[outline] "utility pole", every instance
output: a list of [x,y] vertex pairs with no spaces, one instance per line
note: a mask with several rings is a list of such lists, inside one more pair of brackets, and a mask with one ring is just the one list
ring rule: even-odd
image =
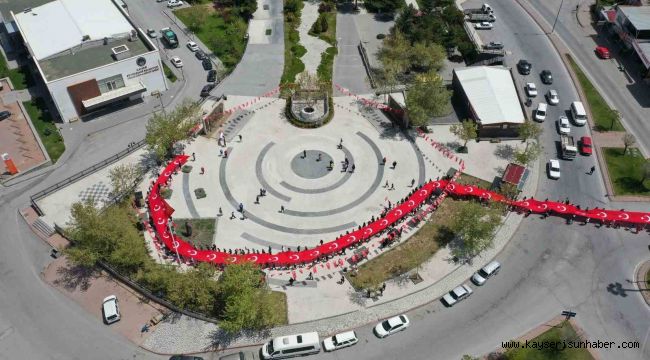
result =
[[558,9],[554,23],[552,29],[551,34],[553,33],[559,17],[560,12],[562,8],[563,2],[565,0],[562,0]]

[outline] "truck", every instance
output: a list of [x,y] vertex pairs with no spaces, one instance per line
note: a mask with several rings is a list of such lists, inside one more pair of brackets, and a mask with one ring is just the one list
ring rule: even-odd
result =
[[472,13],[466,15],[466,19],[471,22],[495,22],[496,18],[493,13]]
[[163,41],[168,47],[173,48],[177,48],[179,44],[178,41],[177,35],[168,27],[160,30],[162,42]]
[[473,14],[492,14],[493,12],[492,8],[487,4],[483,4],[481,8],[466,9],[464,10],[464,14],[468,15]]
[[578,150],[575,141],[573,137],[567,134],[561,134],[561,154],[563,159],[567,160],[571,160],[576,157]]

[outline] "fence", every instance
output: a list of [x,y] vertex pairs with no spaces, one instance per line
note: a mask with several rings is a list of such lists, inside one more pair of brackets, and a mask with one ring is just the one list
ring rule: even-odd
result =
[[376,88],[376,85],[374,79],[372,75],[372,72],[365,47],[364,47],[362,42],[360,42],[358,46],[359,51],[362,59],[363,64],[370,82],[371,88]]
[[[102,261],[98,261],[97,263],[100,268],[108,273],[112,276],[150,300],[156,302],[156,303],[165,307],[174,312],[179,313],[204,321],[214,323],[218,323],[218,320],[213,318],[208,317],[202,314],[196,313],[190,310],[182,309],[162,298],[153,294],[150,290],[132,280],[127,276],[122,274],[108,264]],[[62,228],[56,224],[54,226],[56,232],[68,240],[72,245],[74,241],[67,237],[63,228]]]
[[44,213],[37,204],[36,201],[77,181],[82,178],[87,176],[112,163],[125,157],[141,147],[146,143],[144,139],[135,143],[127,148],[112,156],[59,182],[43,190],[32,195],[30,198],[31,205],[38,214],[38,215],[43,217]]

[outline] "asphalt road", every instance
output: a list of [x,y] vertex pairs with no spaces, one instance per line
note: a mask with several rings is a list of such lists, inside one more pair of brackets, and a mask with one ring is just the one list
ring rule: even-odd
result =
[[[642,65],[635,59],[636,55],[632,54],[620,56],[620,46],[614,43],[611,38],[602,31],[596,32],[595,28],[590,23],[578,24],[575,11],[576,5],[581,4],[581,11],[586,11],[590,2],[582,0],[565,0],[556,25],[555,32],[564,42],[570,50],[573,56],[610,104],[621,112],[624,124],[627,130],[636,135],[638,146],[642,148],[647,157],[650,154],[650,123],[646,120],[650,112],[650,99],[648,95],[650,87],[641,80],[639,76]],[[553,24],[562,0],[528,0],[547,23]],[[601,60],[594,54],[594,50],[597,45],[607,46],[610,50],[613,60]],[[623,63],[627,71],[623,73],[617,67],[619,62]]]

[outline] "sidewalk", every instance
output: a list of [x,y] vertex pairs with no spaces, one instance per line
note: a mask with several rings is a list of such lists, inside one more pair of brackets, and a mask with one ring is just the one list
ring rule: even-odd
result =
[[[385,294],[392,297],[381,299],[375,303],[367,304],[363,298],[360,299],[358,309],[350,312],[313,321],[292,324],[272,329],[265,333],[238,337],[231,337],[221,331],[216,324],[208,323],[184,316],[177,317],[172,321],[162,322],[143,343],[142,347],[151,351],[168,354],[176,352],[195,353],[218,349],[250,346],[262,344],[268,338],[302,332],[315,331],[324,336],[345,330],[362,326],[393,315],[405,312],[435,301],[455,286],[466,281],[475,272],[500,253],[520,224],[522,218],[514,213],[509,213],[495,236],[494,246],[475,259],[472,265],[462,265],[454,267],[446,276],[434,279],[425,274],[425,281],[417,285],[408,284],[400,287],[396,281],[388,282]],[[539,165],[537,162],[531,169],[530,181],[526,185],[521,196],[531,196],[536,192],[539,173]],[[291,291],[302,291],[307,288],[296,288]],[[311,312],[311,307],[302,309]],[[424,268],[430,265],[426,263]],[[351,292],[351,298],[355,298]]]

